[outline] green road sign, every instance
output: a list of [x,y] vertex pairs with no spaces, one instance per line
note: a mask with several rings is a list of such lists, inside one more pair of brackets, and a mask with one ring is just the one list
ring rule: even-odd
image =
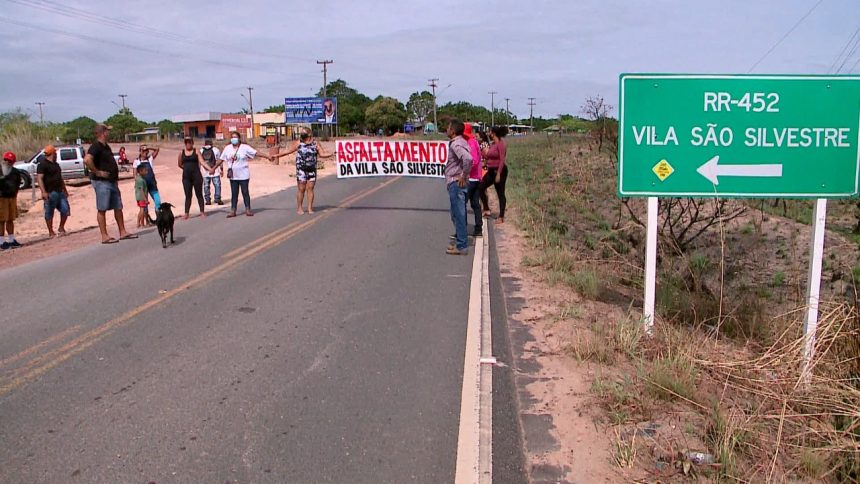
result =
[[720,197],[842,198],[857,196],[860,166],[860,76],[767,76],[624,74],[620,76],[619,131],[619,196]]

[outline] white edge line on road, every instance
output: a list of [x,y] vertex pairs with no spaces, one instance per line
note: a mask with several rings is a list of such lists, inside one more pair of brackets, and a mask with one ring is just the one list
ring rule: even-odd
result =
[[488,237],[484,237],[482,245],[481,269],[481,357],[479,361],[480,373],[479,377],[480,393],[480,408],[479,419],[480,433],[479,456],[479,479],[482,484],[492,484],[492,439],[493,433],[492,410],[492,376],[493,368],[497,363],[492,351],[492,324],[490,308],[489,273],[489,256]]
[[482,284],[484,277],[484,265],[486,238],[476,240],[472,264],[466,337],[463,380],[462,387],[455,477],[455,484],[471,484],[479,482],[481,474],[480,452],[481,434],[480,409],[481,403],[481,367],[480,360],[482,353],[482,325],[483,305]]

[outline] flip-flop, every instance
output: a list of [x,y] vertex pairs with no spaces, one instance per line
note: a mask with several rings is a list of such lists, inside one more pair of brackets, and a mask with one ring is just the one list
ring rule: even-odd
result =
[[140,237],[136,234],[128,234],[120,238],[120,240],[126,240],[137,239]]
[[101,242],[103,244],[115,244],[119,242],[118,240],[111,237]]

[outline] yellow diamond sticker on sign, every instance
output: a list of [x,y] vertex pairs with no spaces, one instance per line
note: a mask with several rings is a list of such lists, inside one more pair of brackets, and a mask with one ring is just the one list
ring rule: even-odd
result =
[[674,171],[671,165],[664,159],[663,159],[653,167],[652,171],[654,172],[661,181],[665,181]]

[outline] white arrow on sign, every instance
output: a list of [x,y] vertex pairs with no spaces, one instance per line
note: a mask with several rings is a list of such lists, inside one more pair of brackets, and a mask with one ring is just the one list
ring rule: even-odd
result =
[[719,165],[719,156],[715,156],[699,167],[696,171],[715,185],[719,184],[718,177],[723,176],[746,177],[782,177],[783,164],[732,165]]

